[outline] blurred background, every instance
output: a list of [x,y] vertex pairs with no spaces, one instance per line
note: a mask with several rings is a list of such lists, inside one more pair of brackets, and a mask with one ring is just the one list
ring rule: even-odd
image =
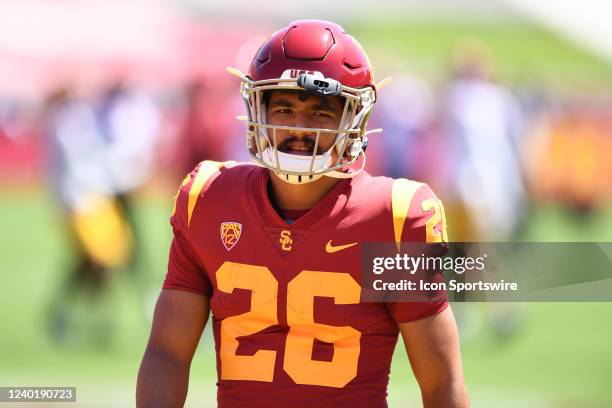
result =
[[[384,127],[383,134],[370,137],[367,168],[372,174],[426,180],[444,201],[452,241],[612,241],[612,44],[611,5],[603,1],[557,2],[550,0],[440,0],[425,2],[411,0],[278,2],[171,0],[17,0],[0,2],[0,269],[0,386],[77,386],[78,407],[132,407],[136,375],[148,335],[151,310],[165,273],[171,230],[168,222],[174,193],[183,176],[200,160],[247,160],[243,126],[234,116],[244,114],[236,79],[225,73],[226,65],[247,71],[250,60],[267,35],[297,18],[322,18],[338,22],[362,43],[374,66],[377,81],[392,75],[393,83],[381,91],[369,128]],[[612,304],[594,303],[456,304],[455,309],[461,332],[466,381],[474,407],[612,407]],[[193,365],[188,407],[215,407],[215,362],[211,331],[207,327]],[[420,406],[419,392],[401,345],[393,362],[389,406]]]

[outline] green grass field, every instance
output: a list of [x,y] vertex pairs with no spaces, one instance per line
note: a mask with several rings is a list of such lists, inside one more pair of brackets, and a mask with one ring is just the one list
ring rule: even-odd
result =
[[[114,342],[105,350],[85,346],[61,348],[51,342],[46,333],[45,309],[69,256],[54,209],[44,195],[36,194],[1,195],[0,220],[3,231],[0,245],[3,264],[0,292],[0,310],[2,326],[0,338],[0,385],[77,385],[79,407],[132,407],[136,373],[148,334],[148,324],[142,314],[143,303],[130,279],[118,274],[113,280],[111,306],[117,325]],[[603,407],[612,405],[610,382],[612,375],[612,303],[532,303],[522,305],[525,320],[520,331],[512,338],[500,342],[486,326],[463,349],[466,379],[474,407]],[[161,285],[170,237],[167,216],[170,210],[168,202],[146,201],[139,204],[140,222],[146,232],[146,252],[151,264],[150,277]],[[605,239],[603,227],[612,225],[612,212],[603,213],[592,226],[581,226],[567,220],[561,212],[550,208],[538,210],[527,234],[529,239],[569,239],[590,229],[592,238]],[[211,334],[208,327],[192,368],[191,388],[188,403],[189,407],[214,406],[215,396],[214,355]],[[419,406],[419,393],[402,347],[398,347],[392,370],[389,401],[392,407]],[[481,304],[464,305],[483,320],[488,311]]]

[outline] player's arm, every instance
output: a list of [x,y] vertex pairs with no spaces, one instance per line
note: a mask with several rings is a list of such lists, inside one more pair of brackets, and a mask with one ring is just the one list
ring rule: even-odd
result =
[[151,333],[138,375],[136,399],[138,408],[167,407],[183,407],[187,394],[190,365],[199,340],[208,318],[209,310],[209,302],[208,297],[195,293],[180,290],[164,289],[161,293],[156,305]]
[[458,408],[469,407],[469,402],[463,376],[458,334],[454,317],[450,308],[447,308],[441,312],[420,320],[397,324],[400,329],[411,365],[421,391],[424,408]]
[[[449,408],[468,407],[469,403],[463,377],[459,341],[456,324],[451,310],[446,300],[446,292],[432,294],[431,302],[398,302],[390,305],[390,311],[401,332],[412,368],[421,390],[424,408]],[[444,250],[444,243],[448,242],[446,230],[446,222],[442,203],[427,185],[406,180],[396,180],[393,185],[392,204],[396,237],[396,241],[421,243],[425,242],[432,245],[429,249],[436,252]],[[428,278],[434,281],[443,278],[439,275],[433,275]]]
[[204,328],[210,311],[209,300],[212,293],[212,286],[203,267],[202,263],[189,238],[189,223],[194,206],[189,202],[198,197],[206,180],[206,175],[210,176],[214,171],[200,172],[212,167],[205,164],[196,168],[183,182],[176,196],[171,222],[174,235],[171,245],[167,272],[161,294],[156,305],[150,337],[138,375],[136,398],[138,408],[163,407],[182,407],[186,399],[191,361]]

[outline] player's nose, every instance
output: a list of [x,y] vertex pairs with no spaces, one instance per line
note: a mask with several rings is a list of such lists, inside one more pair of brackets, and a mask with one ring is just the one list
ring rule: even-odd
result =
[[[315,131],[303,130],[291,130],[287,133],[289,137],[293,137],[299,140],[301,139],[308,138],[313,139],[317,136]],[[298,127],[308,127],[306,126],[295,126]]]
[[316,132],[307,129],[312,128],[312,125],[307,114],[303,113],[299,113],[294,116],[294,118],[292,126],[296,128],[300,128],[304,129],[302,130],[293,129],[289,131],[290,135],[297,137],[307,137],[305,136],[311,137],[316,135]]
[[310,120],[308,113],[303,111],[299,111],[294,114],[293,119],[293,126],[296,127],[305,128],[309,128],[310,126]]

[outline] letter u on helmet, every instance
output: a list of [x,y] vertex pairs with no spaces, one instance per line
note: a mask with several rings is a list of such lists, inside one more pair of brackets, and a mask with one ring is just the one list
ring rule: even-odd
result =
[[[340,178],[347,178],[355,174],[341,171],[363,156],[362,169],[365,162],[364,150],[367,144],[367,136],[366,124],[376,99],[376,90],[369,60],[359,43],[340,26],[331,22],[316,20],[299,20],[272,34],[259,49],[252,62],[247,76],[234,69],[227,69],[242,78],[241,92],[247,111],[248,127],[246,141],[251,158],[261,165],[272,170],[283,180],[296,184],[311,182],[324,175]],[[276,90],[300,90],[324,96],[341,96],[344,102],[339,128],[333,129],[271,125],[266,123],[266,92]],[[315,148],[311,156],[299,156],[281,152],[277,149],[276,132],[280,129],[316,133]],[[326,152],[318,155],[316,147],[322,134],[336,134],[334,145]],[[336,148],[337,159],[332,159],[332,152]]]

